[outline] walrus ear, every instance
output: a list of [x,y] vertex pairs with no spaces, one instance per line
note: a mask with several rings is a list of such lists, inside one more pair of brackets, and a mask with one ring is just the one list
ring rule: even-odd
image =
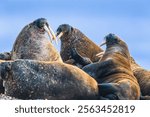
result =
[[5,80],[8,78],[9,71],[11,70],[11,62],[4,62],[0,63],[0,79]]

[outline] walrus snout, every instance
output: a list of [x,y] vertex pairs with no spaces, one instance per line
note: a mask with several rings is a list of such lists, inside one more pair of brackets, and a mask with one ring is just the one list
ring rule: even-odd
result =
[[55,34],[58,40],[64,35],[64,33],[60,31],[57,31],[56,34]]
[[56,36],[59,40],[63,35],[65,33],[61,32],[56,32]]
[[120,38],[114,34],[112,33],[109,34],[105,36],[106,43],[107,47],[108,45],[112,45],[120,43],[120,41],[123,41],[121,40],[120,39]]
[[51,42],[53,41],[51,40],[56,40],[56,37],[53,30],[52,29],[49,25],[46,19],[44,18],[40,18],[36,20],[32,23],[35,24],[39,29],[40,27],[41,31],[46,31],[48,34],[50,38]]
[[70,31],[74,28],[72,27],[68,24],[63,24],[61,25],[60,25],[56,31],[56,37],[59,39],[66,33],[72,32]]
[[104,45],[106,45],[106,46],[115,44],[119,43],[120,40],[119,37],[118,38],[115,34],[111,33],[105,36],[103,41],[100,45],[100,47]]
[[109,33],[111,34],[106,35],[103,40],[101,44],[100,43],[100,47],[106,45],[108,41],[109,43],[109,40],[113,40],[115,35],[116,34]]

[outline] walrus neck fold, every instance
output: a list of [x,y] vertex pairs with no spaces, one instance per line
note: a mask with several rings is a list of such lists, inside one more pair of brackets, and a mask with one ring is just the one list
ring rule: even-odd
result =
[[130,57],[131,63],[131,68],[133,72],[138,70],[139,68],[140,70],[143,69],[140,65],[138,65],[132,57]]
[[[115,53],[121,54],[121,55],[130,60],[130,55],[128,49],[125,45],[123,46],[124,45],[120,46],[119,44],[116,44],[112,45],[107,45],[106,51],[110,52],[108,51],[113,51]],[[106,53],[107,53],[108,52],[106,52]]]

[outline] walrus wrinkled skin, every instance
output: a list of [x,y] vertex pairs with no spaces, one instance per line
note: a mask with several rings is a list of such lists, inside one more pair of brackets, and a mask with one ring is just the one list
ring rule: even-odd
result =
[[149,95],[150,97],[150,71],[147,70],[143,68],[135,62],[135,61],[131,56],[131,68],[134,74],[134,75],[137,79],[140,86],[141,92],[143,97],[144,96]]
[[100,96],[101,96],[108,99],[115,99],[126,100],[124,99],[130,100],[139,99],[140,97],[140,88],[135,77],[134,77],[133,73],[131,69],[130,62],[130,55],[126,43],[124,42],[118,37],[113,34],[110,34],[105,37],[106,41],[106,50],[100,61],[101,62],[94,63],[86,66],[82,69],[94,78],[96,79],[99,84],[100,90]]
[[72,100],[79,99],[97,99],[98,93],[98,85],[96,81],[86,73],[80,69],[74,66],[66,64],[59,62],[48,62],[32,60],[17,60],[13,62],[4,62],[0,64],[0,66],[1,76],[4,81],[5,93],[6,95],[20,99],[49,99],[47,100],[56,99],[63,99],[61,100],[67,99],[65,100],[74,99]]
[[90,59],[91,61],[95,62],[99,60],[99,57],[94,56],[98,53],[102,52],[103,50],[93,42],[80,31],[78,29],[74,28],[71,26],[67,24],[63,24],[59,26],[57,30],[56,36],[59,38],[60,38],[61,42],[61,49],[60,54],[62,58],[63,61],[67,63],[68,61],[68,60],[72,59],[71,50],[72,48],[76,48],[79,53],[80,54],[84,57],[86,57]]
[[33,60],[48,61],[58,61],[62,62],[62,60],[59,53],[57,51],[53,46],[50,41],[50,40],[47,39],[47,35],[45,33],[47,32],[45,28],[45,27],[49,28],[49,26],[47,20],[43,18],[40,18],[36,20],[29,24],[24,27],[18,36],[13,46],[12,52],[11,54],[11,58],[12,60],[21,59],[29,59]]

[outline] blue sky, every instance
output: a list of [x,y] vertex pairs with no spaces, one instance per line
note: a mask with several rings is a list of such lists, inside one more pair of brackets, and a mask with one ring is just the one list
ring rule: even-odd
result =
[[[14,42],[19,33],[24,26],[36,19],[42,17],[46,18],[55,31],[59,25],[63,23],[67,23],[79,29],[92,40],[97,44],[101,43],[103,37],[109,33],[114,33],[123,39],[128,45],[131,54],[139,64],[147,69],[150,69],[150,46],[150,9],[149,4],[150,4],[149,0],[1,0],[0,9],[0,52],[11,51]],[[55,45],[58,50],[59,50],[60,41],[58,46]]]

